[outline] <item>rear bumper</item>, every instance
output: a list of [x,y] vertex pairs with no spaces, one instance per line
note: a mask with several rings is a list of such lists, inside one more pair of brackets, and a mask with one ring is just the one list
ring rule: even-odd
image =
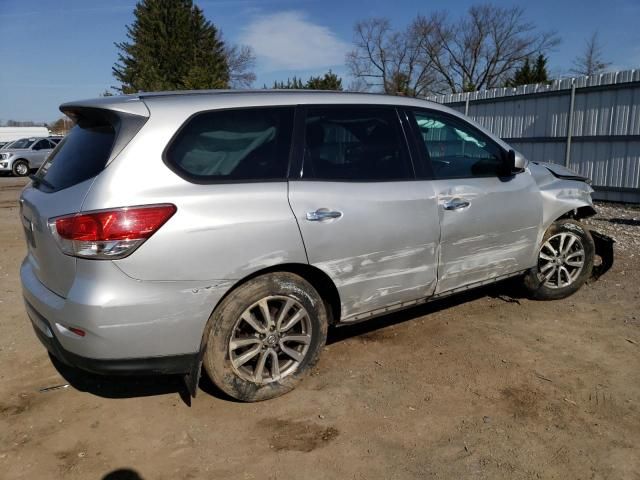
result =
[[[203,332],[209,315],[228,287],[228,283],[222,282],[204,285],[200,282],[155,282],[135,280],[125,275],[113,262],[105,261],[78,260],[73,284],[64,298],[46,288],[35,275],[28,258],[21,265],[21,280],[26,309],[40,339],[51,353],[65,363],[98,373],[139,373],[146,372],[169,373],[182,373],[189,370],[188,365],[199,350]],[[69,327],[82,329],[86,335],[80,336],[70,332]]]
[[109,375],[176,374],[185,374],[190,372],[198,357],[196,353],[190,354],[143,358],[113,359],[97,359],[80,356],[66,350],[54,335],[49,323],[27,304],[27,310],[37,337],[46,348],[56,359],[69,366],[93,373]]

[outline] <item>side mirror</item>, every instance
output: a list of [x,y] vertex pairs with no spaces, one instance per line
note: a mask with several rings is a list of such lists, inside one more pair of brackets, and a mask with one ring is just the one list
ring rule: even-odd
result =
[[512,149],[507,152],[506,159],[506,168],[508,172],[512,174],[522,172],[526,168],[528,164],[528,160],[521,154]]

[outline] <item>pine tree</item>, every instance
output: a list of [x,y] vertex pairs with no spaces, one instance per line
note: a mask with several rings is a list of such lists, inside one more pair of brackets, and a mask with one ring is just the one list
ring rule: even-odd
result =
[[191,0],[141,0],[134,9],[135,21],[127,28],[128,42],[115,43],[119,51],[118,61],[112,69],[114,77],[122,84],[117,89],[125,94],[143,91],[218,88],[227,88],[229,80],[229,70],[225,54],[225,46],[215,26],[206,19],[201,9],[193,4]]
[[506,87],[516,87],[522,85],[541,83],[548,83],[549,81],[547,69],[547,59],[543,54],[539,54],[533,66],[532,65],[530,59],[526,57],[520,68],[516,70],[513,77],[507,81]]
[[342,83],[342,79],[330,70],[323,75],[325,76],[310,77],[306,83],[305,88],[309,89],[320,90],[330,90],[341,91],[343,90]]
[[544,55],[540,54],[537,58],[533,70],[533,77],[534,83],[549,83],[550,81],[547,69],[547,59]]
[[274,81],[272,88],[275,89],[305,89],[303,81],[295,76],[291,79],[287,78],[286,84],[284,81],[277,82],[279,81]]
[[295,76],[287,79],[286,83],[283,81],[274,81],[272,88],[275,89],[303,89],[326,90],[332,90],[343,91],[342,79],[330,70],[322,76],[315,77],[311,76],[305,83],[302,79]]

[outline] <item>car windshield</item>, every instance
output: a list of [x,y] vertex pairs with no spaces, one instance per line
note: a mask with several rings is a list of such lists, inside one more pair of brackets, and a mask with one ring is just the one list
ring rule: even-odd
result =
[[17,140],[11,144],[11,148],[14,149],[23,149],[30,148],[31,146],[35,141],[35,139],[31,138],[25,138]]

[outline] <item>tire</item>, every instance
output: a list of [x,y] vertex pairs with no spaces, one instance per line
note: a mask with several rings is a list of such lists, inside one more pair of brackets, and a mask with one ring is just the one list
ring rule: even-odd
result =
[[12,168],[12,172],[14,176],[27,176],[29,173],[29,166],[27,161],[21,159],[14,162]]
[[[315,364],[326,341],[328,318],[324,302],[313,286],[301,277],[291,273],[279,272],[260,276],[250,280],[231,292],[214,311],[210,318],[205,334],[208,338],[203,361],[206,372],[218,388],[235,399],[248,402],[266,400],[280,396],[292,390]],[[266,320],[265,310],[269,312],[270,322]],[[270,323],[273,329],[267,329]],[[295,340],[287,339],[295,336]]]
[[537,266],[530,270],[524,277],[524,287],[532,298],[539,300],[555,300],[565,298],[575,293],[589,278],[593,268],[595,253],[595,247],[594,242],[588,230],[579,222],[572,219],[562,219],[553,223],[545,233],[538,252],[538,261]]

